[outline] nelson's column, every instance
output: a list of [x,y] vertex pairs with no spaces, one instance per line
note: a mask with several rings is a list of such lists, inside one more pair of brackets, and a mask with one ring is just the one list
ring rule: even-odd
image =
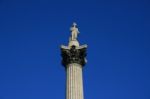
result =
[[82,70],[82,69],[86,62],[87,62],[85,56],[86,58],[86,53],[87,45],[81,45],[80,47],[79,41],[78,43],[77,37],[79,33],[77,26],[76,28],[76,23],[73,23],[73,26],[71,28],[71,35],[69,39],[69,43],[68,46],[61,45],[62,64],[63,64],[66,70],[66,99],[84,99],[83,88]]

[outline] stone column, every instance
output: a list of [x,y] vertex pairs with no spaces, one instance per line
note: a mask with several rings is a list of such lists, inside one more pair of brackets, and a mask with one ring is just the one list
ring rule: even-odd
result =
[[82,69],[86,62],[86,53],[87,45],[84,45],[80,46],[79,41],[78,43],[77,37],[79,33],[79,31],[77,27],[76,28],[77,24],[75,23],[73,23],[73,26],[71,28],[71,35],[69,39],[69,43],[68,46],[66,46],[62,45],[61,48],[62,63],[64,66],[66,70],[66,99],[84,99],[83,91],[82,70]]
[[67,76],[66,87],[66,99],[84,99],[83,96],[83,88],[82,73],[82,67],[81,65],[76,63],[71,63],[73,64],[68,64],[66,68],[67,75],[65,76]]
[[83,91],[82,70],[83,66],[85,65],[86,61],[85,56],[86,58],[86,51],[87,45],[79,46],[74,46],[74,45],[69,47],[67,46],[61,46],[62,62],[62,63],[64,66],[66,70],[66,99],[84,99]]

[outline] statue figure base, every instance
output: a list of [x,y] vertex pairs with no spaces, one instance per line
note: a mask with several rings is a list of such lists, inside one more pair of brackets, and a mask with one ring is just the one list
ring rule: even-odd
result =
[[68,47],[69,45],[69,47],[74,46],[79,47],[79,42],[76,40],[73,40],[69,41]]

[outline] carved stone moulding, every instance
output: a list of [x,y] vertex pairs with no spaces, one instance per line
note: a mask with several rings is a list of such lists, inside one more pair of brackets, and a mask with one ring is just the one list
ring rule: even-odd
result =
[[65,67],[69,64],[73,63],[77,63],[83,66],[85,65],[87,61],[86,60],[86,56],[87,54],[86,53],[87,45],[83,45],[78,47],[79,46],[72,46],[70,47],[62,45],[61,48],[62,63]]

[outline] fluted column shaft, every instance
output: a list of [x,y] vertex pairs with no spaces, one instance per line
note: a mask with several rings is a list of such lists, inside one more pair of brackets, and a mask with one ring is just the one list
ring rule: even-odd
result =
[[66,67],[66,77],[67,75],[66,79],[67,77],[66,82],[66,99],[84,99],[83,94],[83,87],[82,72],[82,66],[80,64],[74,63],[70,63],[72,64],[68,64]]

